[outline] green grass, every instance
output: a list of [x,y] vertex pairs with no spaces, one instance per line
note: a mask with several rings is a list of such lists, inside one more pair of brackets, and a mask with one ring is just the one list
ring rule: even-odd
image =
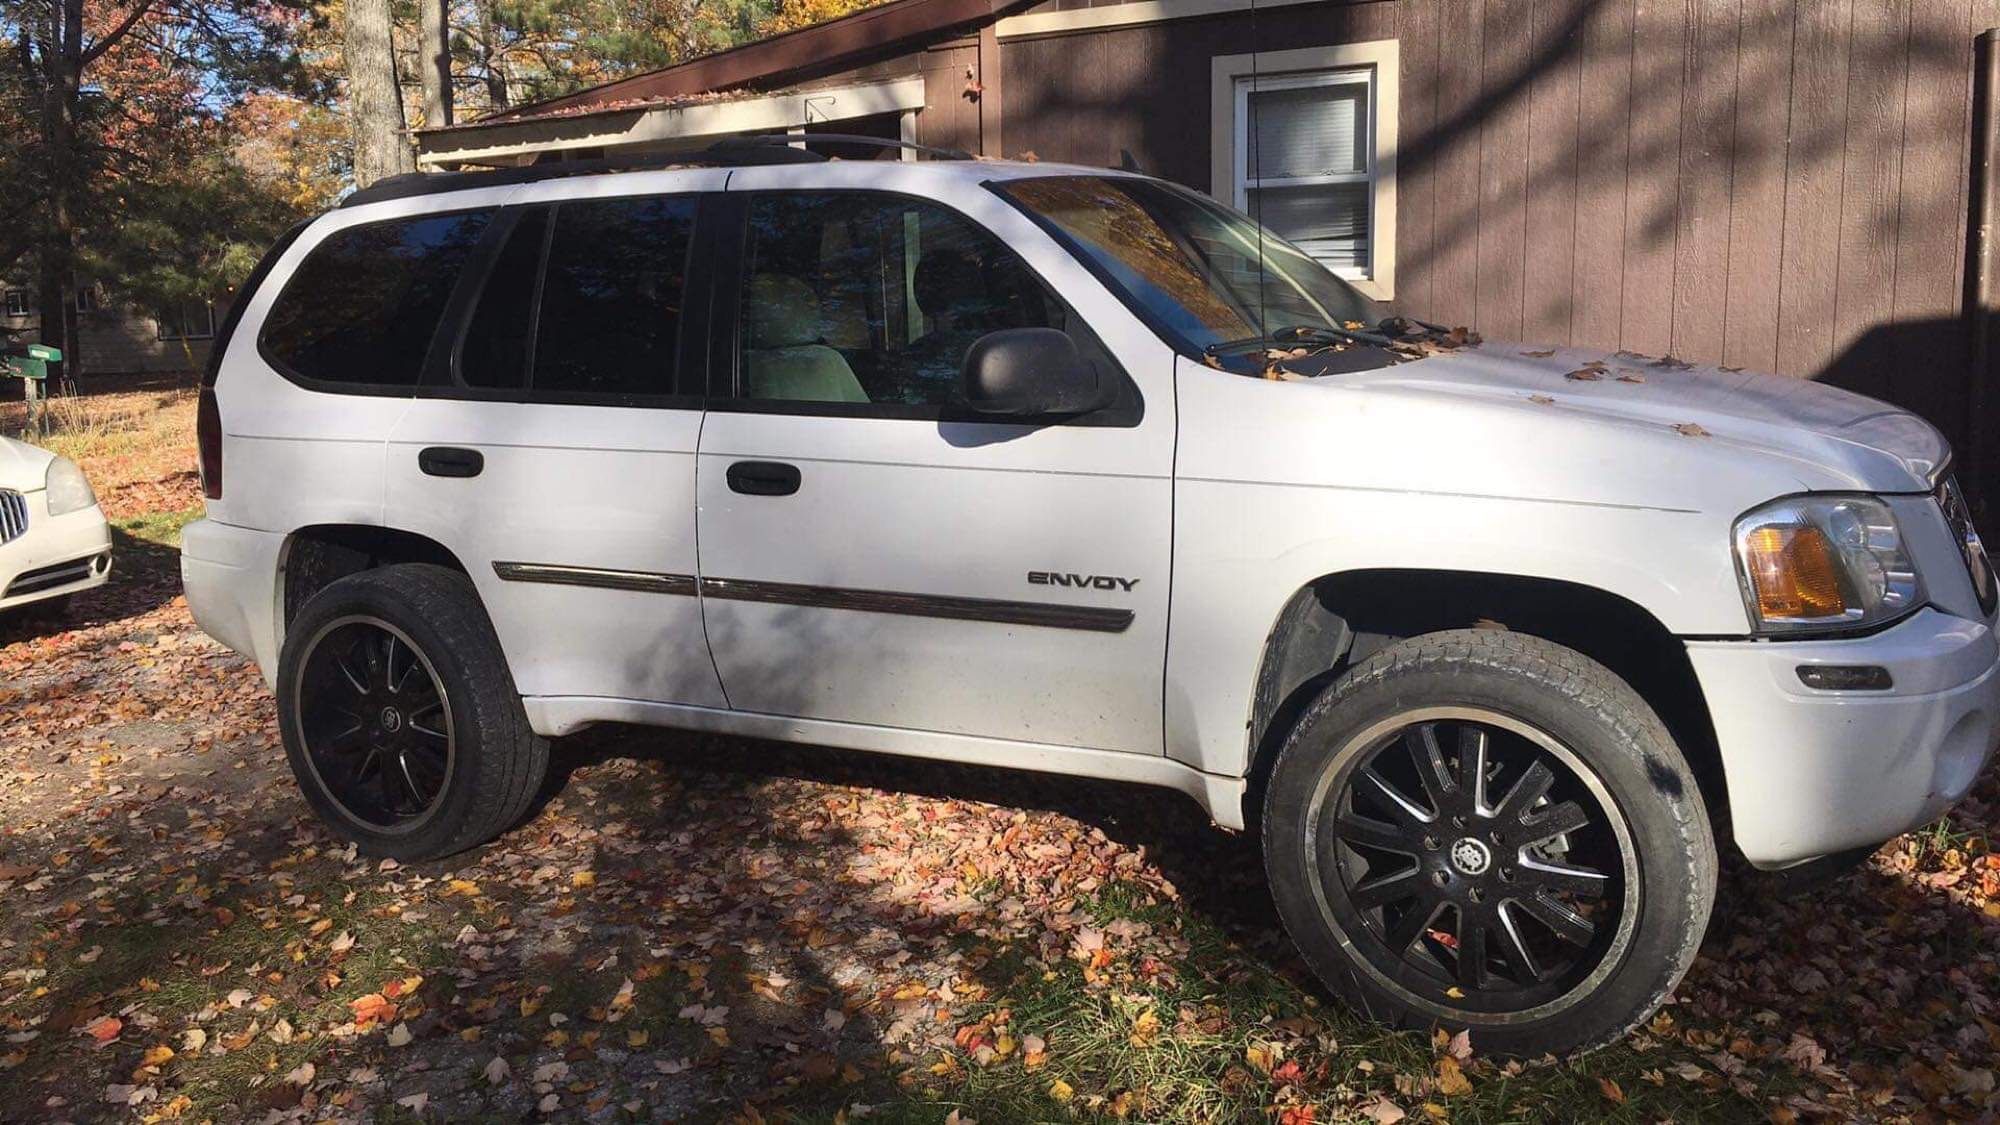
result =
[[201,518],[204,510],[202,506],[196,505],[181,510],[149,512],[141,515],[115,521],[113,527],[135,539],[174,549],[179,549],[182,529],[189,523]]
[[1968,828],[1956,823],[1951,815],[1947,814],[1931,824],[1910,833],[1909,838],[1914,862],[1920,867],[1936,863],[1948,852],[1955,850],[1966,856],[1983,853],[1986,845],[1985,834],[1976,827]]

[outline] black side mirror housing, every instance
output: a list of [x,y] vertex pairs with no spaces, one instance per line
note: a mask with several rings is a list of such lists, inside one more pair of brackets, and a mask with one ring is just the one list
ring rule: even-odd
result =
[[968,349],[961,372],[962,391],[966,404],[978,413],[1010,416],[1079,415],[1111,404],[1115,390],[1101,379],[1096,366],[1084,358],[1068,335],[1055,329],[1034,327],[998,330],[981,337]]

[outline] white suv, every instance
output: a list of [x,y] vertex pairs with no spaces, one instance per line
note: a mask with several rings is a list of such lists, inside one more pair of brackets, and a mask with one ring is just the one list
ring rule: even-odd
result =
[[1381,314],[1319,262],[1203,196],[1152,178],[1078,167],[951,160],[836,161],[753,141],[679,167],[617,173],[575,165],[397,180],[357,194],[273,249],[218,341],[199,429],[209,517],[185,531],[186,596],[205,630],[254,659],[275,688],[287,755],[309,802],[336,830],[373,853],[418,860],[468,849],[514,826],[544,777],[550,737],[615,720],[1153,784],[1189,794],[1224,828],[1258,827],[1282,918],[1324,982],[1379,1020],[1470,1028],[1489,1051],[1564,1051],[1607,1043],[1649,1015],[1693,960],[1715,893],[1715,822],[1753,864],[1776,869],[1865,849],[1935,817],[1969,789],[2000,722],[1992,577],[1931,426],[1904,412],[1818,384],[1644,357],[1502,345]]

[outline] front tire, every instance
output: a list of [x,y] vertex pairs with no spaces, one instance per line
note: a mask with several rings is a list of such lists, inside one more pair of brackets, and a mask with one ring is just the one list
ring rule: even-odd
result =
[[1481,1050],[1499,1055],[1567,1054],[1612,1043],[1653,1014],[1693,961],[1713,903],[1716,850],[1696,782],[1662,722],[1628,684],[1580,653],[1532,636],[1499,631],[1469,630],[1422,635],[1381,651],[1337,680],[1307,709],[1283,745],[1266,789],[1263,837],[1268,876],[1285,926],[1320,979],[1363,1013],[1394,1027],[1468,1029]]
[[280,728],[289,762],[308,803],[329,827],[367,854],[414,861],[451,855],[495,838],[523,818],[548,769],[548,744],[531,730],[495,633],[469,579],[454,570],[423,564],[401,564],[340,578],[312,597],[289,626],[279,663],[277,690]]

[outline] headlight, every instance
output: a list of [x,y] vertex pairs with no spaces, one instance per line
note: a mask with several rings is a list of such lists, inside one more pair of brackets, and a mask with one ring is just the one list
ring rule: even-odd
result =
[[45,482],[47,507],[50,516],[59,516],[91,507],[97,502],[94,493],[83,472],[74,461],[58,456],[50,464],[46,472]]
[[1899,618],[1925,603],[1924,590],[1889,506],[1876,498],[1861,496],[1804,497],[1784,499],[1751,511],[1737,521],[1733,538],[1746,605],[1758,633],[1790,633],[1868,628]]

